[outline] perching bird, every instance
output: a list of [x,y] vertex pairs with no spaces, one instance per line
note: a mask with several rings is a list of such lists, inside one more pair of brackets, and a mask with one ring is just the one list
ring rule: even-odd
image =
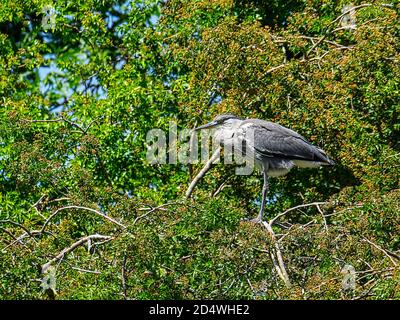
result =
[[226,147],[234,148],[234,153],[244,155],[246,159],[253,161],[263,174],[264,182],[262,193],[262,198],[261,207],[257,218],[252,220],[254,222],[262,222],[267,193],[269,188],[269,176],[275,177],[287,174],[293,166],[313,168],[325,165],[334,165],[334,163],[326,154],[323,150],[313,145],[302,136],[292,130],[278,124],[258,119],[241,119],[231,114],[218,115],[212,122],[211,122],[196,128],[195,130],[208,129],[215,128],[214,136],[221,146]]

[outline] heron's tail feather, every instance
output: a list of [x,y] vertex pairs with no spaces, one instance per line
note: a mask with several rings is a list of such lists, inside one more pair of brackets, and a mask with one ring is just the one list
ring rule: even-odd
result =
[[326,165],[330,165],[331,166],[336,165],[335,161],[332,160],[328,158],[328,161]]
[[328,166],[332,166],[336,164],[333,160],[328,157],[325,151],[320,148],[317,147],[317,149],[319,152],[319,154],[317,154],[317,161],[319,161],[324,165]]

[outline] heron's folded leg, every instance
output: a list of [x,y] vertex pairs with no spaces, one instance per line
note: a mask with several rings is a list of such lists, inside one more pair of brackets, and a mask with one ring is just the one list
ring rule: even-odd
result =
[[260,211],[257,217],[256,218],[251,220],[252,222],[257,223],[261,223],[263,217],[266,200],[266,196],[269,189],[269,178],[266,172],[267,171],[263,171],[264,185],[263,183],[262,194],[262,199],[261,204]]

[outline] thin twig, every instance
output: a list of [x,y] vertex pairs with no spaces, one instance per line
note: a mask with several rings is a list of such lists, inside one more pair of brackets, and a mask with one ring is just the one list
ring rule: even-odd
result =
[[325,232],[326,231],[327,233],[328,229],[327,222],[324,214],[319,205],[318,204],[316,205],[317,209],[321,215],[323,220]]
[[19,122],[23,122],[38,123],[57,122],[60,122],[64,120],[61,118],[57,118],[55,119],[24,119]]
[[270,68],[270,69],[265,72],[265,75],[269,74],[287,65],[288,65],[288,63],[284,63],[284,64],[279,65],[275,67]]
[[32,205],[32,207],[36,207],[42,202],[43,198],[47,196],[45,193],[44,195],[42,195],[36,203]]
[[64,201],[70,200],[72,198],[66,197],[60,197],[62,198],[58,198],[51,200],[49,200],[48,203],[50,203]]
[[40,123],[48,123],[61,122],[65,122],[77,129],[83,134],[87,134],[87,132],[92,125],[94,123],[98,120],[97,118],[93,119],[86,127],[86,128],[80,125],[75,122],[68,119],[62,115],[58,118],[54,119],[25,119],[21,120],[21,122]]
[[61,119],[69,124],[73,127],[77,128],[79,130],[84,134],[86,134],[86,132],[85,128],[84,128],[80,125],[68,119],[63,116],[61,116]]
[[42,233],[52,218],[57,215],[60,211],[70,209],[75,209],[86,210],[95,213],[100,216],[109,221],[125,229],[127,227],[110,217],[94,209],[86,207],[78,206],[65,206],[67,207],[62,207],[58,209],[51,215],[49,217],[45,222],[41,229]]
[[372,4],[362,4],[362,5],[351,7],[352,8],[348,10],[343,13],[332,21],[331,21],[327,27],[323,36],[307,51],[306,56],[307,58],[311,52],[322,43],[325,39],[331,32],[330,27],[334,24],[341,20],[344,16],[348,14],[352,11],[363,7],[369,6]]
[[372,6],[374,4],[360,4],[362,5],[352,6],[348,9],[348,10],[344,12],[332,21],[328,26],[329,27],[338,22],[346,15],[347,15],[353,11],[354,11],[361,8],[366,7]]
[[279,214],[270,220],[269,223],[272,226],[273,223],[278,219],[288,213],[294,210],[301,208],[312,206],[317,206],[327,204],[330,202],[314,202],[312,203],[304,204],[293,207]]
[[227,185],[226,184],[230,178],[229,176],[228,178],[227,178],[223,181],[212,195],[212,197],[216,197]]
[[122,288],[122,292],[125,300],[127,300],[127,295],[126,278],[126,268],[127,256],[126,252],[125,252],[121,269],[121,274]]
[[73,269],[81,272],[90,273],[97,274],[101,274],[101,272],[99,271],[91,270],[83,269],[76,267],[70,267]]
[[0,223],[11,224],[17,226],[22,229],[30,236],[31,236],[31,232],[25,227],[23,225],[11,220],[7,219],[5,220],[0,220]]
[[6,233],[7,234],[16,241],[17,239],[11,232],[6,229],[2,227],[0,227],[0,230]]
[[31,206],[31,207],[35,209],[36,213],[43,219],[45,220],[46,218],[40,211],[38,207],[42,203],[43,199],[48,195],[45,194],[43,195],[42,195],[36,203]]
[[134,221],[133,220],[133,225],[137,223],[137,221],[138,221],[143,218],[157,210],[165,210],[164,207],[166,206],[173,205],[178,203],[178,201],[173,201],[175,202],[171,202],[163,204],[153,208],[154,207],[146,208],[140,208],[139,210],[141,211],[148,210],[146,213],[140,216],[136,217]]
[[41,230],[34,230],[30,231],[30,234],[29,234],[26,232],[16,238],[13,242],[9,244],[1,250],[3,251],[12,246],[16,243],[18,242],[22,244],[23,244],[22,240],[27,237],[30,236],[33,238],[33,236],[40,235],[43,233],[51,234],[52,233],[45,231],[46,232],[42,232]]
[[[341,20],[344,16],[358,9],[375,5],[376,4],[366,3],[368,4],[363,4],[355,6],[351,6],[350,9],[344,12],[329,23],[327,27],[323,36],[307,51],[306,56],[307,57],[308,57],[310,53],[324,41],[327,36],[333,32],[330,28],[335,24]],[[377,6],[385,7],[389,7],[392,8],[393,6],[389,4],[378,4]],[[338,29],[333,29],[336,30]]]

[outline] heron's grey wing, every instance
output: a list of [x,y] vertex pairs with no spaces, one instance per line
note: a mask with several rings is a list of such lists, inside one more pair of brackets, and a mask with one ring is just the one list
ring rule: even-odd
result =
[[326,155],[324,151],[314,146],[299,134],[289,129],[277,124],[261,120],[257,120],[252,123],[243,123],[244,126],[247,126],[246,131],[247,131],[246,135],[250,134],[253,141],[253,147],[261,157],[276,157],[285,159],[324,162],[329,163],[330,159]]

